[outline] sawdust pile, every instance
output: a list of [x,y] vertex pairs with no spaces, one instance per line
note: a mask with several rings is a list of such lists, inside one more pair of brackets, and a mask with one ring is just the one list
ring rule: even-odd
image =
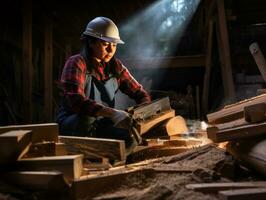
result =
[[206,194],[186,189],[186,184],[199,183],[222,182],[228,182],[244,180],[257,180],[258,178],[242,167],[228,154],[223,150],[214,145],[207,145],[202,147],[183,153],[174,156],[166,157],[155,160],[146,161],[130,165],[126,168],[136,168],[141,169],[135,173],[130,174],[122,180],[117,180],[109,187],[102,188],[101,192],[95,195],[92,199],[130,199],[134,200],[153,199],[173,199],[200,200],[207,199],[214,200],[219,198],[216,194]]

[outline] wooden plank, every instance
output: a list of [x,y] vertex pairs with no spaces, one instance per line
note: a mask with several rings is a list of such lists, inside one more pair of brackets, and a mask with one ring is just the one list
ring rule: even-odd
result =
[[120,185],[121,181],[116,181],[119,180],[124,180],[130,177],[135,174],[147,175],[147,176],[152,173],[154,173],[154,170],[149,169],[145,169],[139,170],[134,169],[134,170],[124,172],[126,171],[110,174],[97,175],[86,177],[87,176],[82,177],[78,180],[74,180],[71,185],[72,195],[71,197],[74,199],[91,199],[98,194],[107,191],[116,187]]
[[252,199],[259,200],[265,200],[266,198],[266,188],[253,188],[251,189],[244,189],[234,190],[220,191],[219,194],[219,198],[222,200],[248,200]]
[[28,171],[53,171],[57,170],[63,173],[65,178],[69,181],[71,181],[80,177],[82,173],[83,163],[83,155],[67,155],[65,156],[55,156],[45,157],[29,158],[25,158],[17,161],[16,166],[19,170]]
[[266,104],[264,103],[258,103],[260,104],[256,104],[244,107],[244,116],[246,121],[252,123],[256,123],[266,121]]
[[22,72],[22,92],[23,110],[24,122],[31,123],[32,119],[32,86],[33,74],[32,53],[32,0],[27,0],[23,2],[23,6],[22,10],[23,24],[22,29],[23,27],[22,40]]
[[266,182],[264,181],[259,181],[255,182],[235,182],[217,183],[208,183],[190,184],[186,185],[187,190],[188,189],[191,189],[197,191],[211,193],[211,192],[216,193],[219,191],[226,190],[239,189],[248,188],[252,188],[265,187],[266,189]]
[[90,158],[91,154],[95,154],[103,157],[108,158],[115,160],[126,160],[125,142],[121,140],[109,139],[96,138],[84,137],[63,136],[59,136],[59,139],[61,142],[66,144],[66,150],[71,153],[83,153],[85,157],[86,158]]
[[26,189],[31,190],[42,190],[60,193],[66,192],[70,188],[66,181],[65,181],[64,177],[62,173],[57,171],[15,171],[11,172],[5,172],[4,174],[0,174],[1,179],[2,179],[13,185],[20,186],[18,187]]
[[25,131],[19,130],[21,131],[11,131],[4,133],[0,135],[0,163],[4,163],[13,162],[17,160],[18,158],[23,156],[27,151],[29,147],[31,139],[31,131],[29,131],[23,130]]
[[261,50],[260,49],[259,45],[255,42],[256,43],[252,43],[249,47],[249,49],[257,65],[262,76],[265,82],[266,80],[266,61],[264,56]]
[[207,118],[209,123],[212,124],[216,124],[223,123],[238,119],[244,117],[244,107],[260,103],[262,103],[266,102],[266,94],[264,94],[254,97],[238,102],[237,103],[225,106],[224,108],[218,111],[211,113],[207,114]]
[[159,123],[167,119],[171,118],[175,116],[175,110],[171,109],[166,111],[165,111],[158,114],[154,117],[150,119],[148,119],[144,121],[140,121],[136,123],[136,128],[141,135],[145,133],[154,127]]
[[229,141],[237,139],[246,138],[262,135],[265,135],[266,131],[266,122],[264,122],[262,123],[252,124],[240,126],[235,128],[231,128],[219,130],[220,129],[216,128],[207,129],[207,134],[209,139],[210,139],[214,142],[220,142]]
[[1,126],[0,127],[0,134],[1,134],[8,131],[15,130],[32,130],[31,142],[33,143],[45,141],[52,141],[57,142],[58,140],[58,136],[59,132],[58,125],[57,123],[45,123],[41,124],[33,124],[19,125]]

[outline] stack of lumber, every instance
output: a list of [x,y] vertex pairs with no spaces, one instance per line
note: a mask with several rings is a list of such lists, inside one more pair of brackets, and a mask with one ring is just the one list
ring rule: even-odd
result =
[[40,190],[49,193],[57,193],[68,194],[71,190],[71,185],[74,180],[78,180],[83,175],[87,175],[93,171],[107,169],[111,167],[110,161],[117,161],[121,163],[125,163],[126,158],[124,141],[118,140],[82,137],[59,136],[58,124],[54,123],[49,123],[45,124],[38,124],[22,125],[6,126],[0,127],[0,162],[1,166],[0,173],[0,179],[12,185],[18,186],[27,190]]
[[241,161],[247,166],[252,168],[266,176],[266,168],[265,170],[266,162],[266,98],[266,94],[263,94],[228,106],[216,112],[207,115],[208,121],[212,126],[207,128],[207,132],[208,138],[217,143],[222,142],[229,142],[227,145],[227,150],[236,158]]

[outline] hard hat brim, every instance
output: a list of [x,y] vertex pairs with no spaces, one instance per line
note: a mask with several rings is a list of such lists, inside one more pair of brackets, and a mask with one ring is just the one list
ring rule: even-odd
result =
[[110,37],[106,37],[94,34],[95,33],[92,33],[84,31],[83,34],[86,35],[90,36],[103,40],[107,42],[111,42],[119,44],[125,44],[123,43],[125,42],[120,39]]

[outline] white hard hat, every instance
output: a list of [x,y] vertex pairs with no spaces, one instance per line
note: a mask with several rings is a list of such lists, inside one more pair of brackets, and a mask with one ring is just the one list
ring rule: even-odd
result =
[[94,37],[95,37],[108,42],[112,42],[117,43],[124,44],[124,43],[120,38],[118,29],[114,22],[110,19],[105,17],[96,17],[96,18],[89,22],[86,27],[85,31],[83,33],[84,35],[88,35]]

